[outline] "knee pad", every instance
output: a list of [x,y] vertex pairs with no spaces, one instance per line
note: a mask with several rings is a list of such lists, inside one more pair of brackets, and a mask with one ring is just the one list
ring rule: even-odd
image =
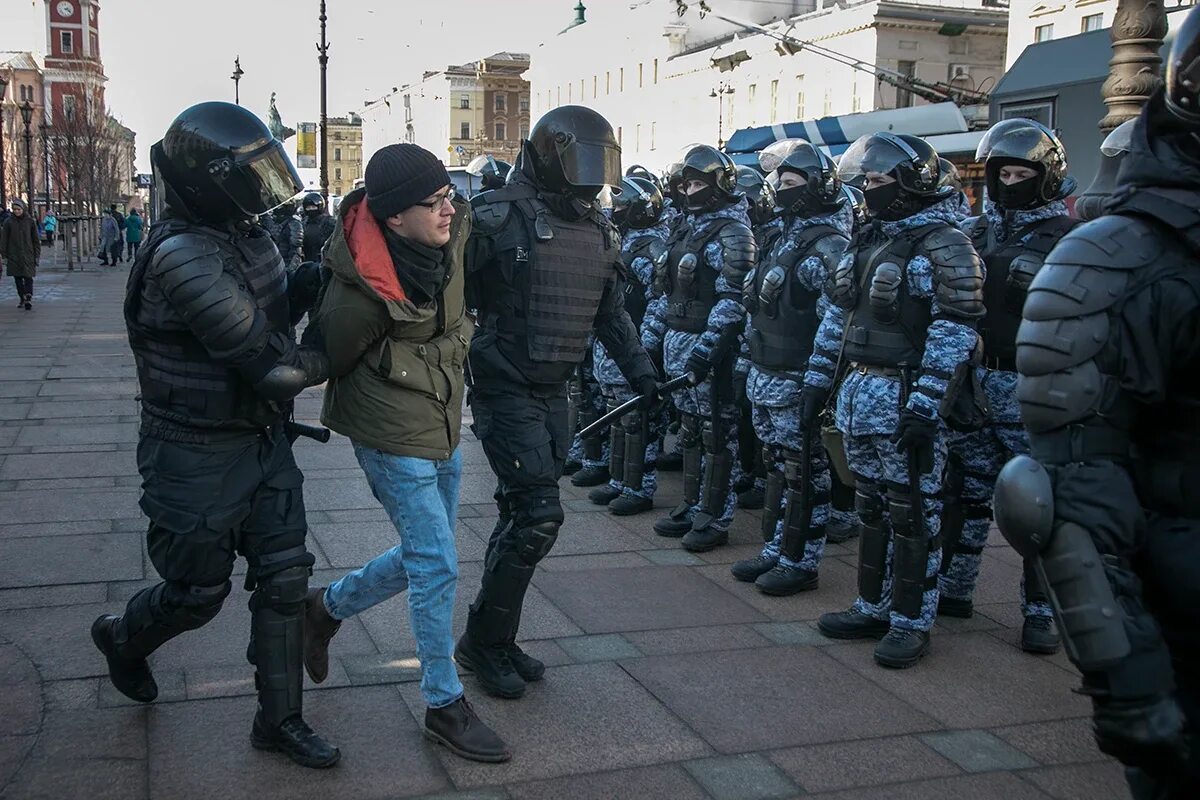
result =
[[686,413],[681,414],[679,433],[680,445],[684,448],[694,448],[699,446],[701,442],[701,423],[700,419],[694,415]]
[[177,610],[174,615],[181,629],[194,629],[202,626],[213,619],[221,610],[224,600],[230,593],[232,585],[228,580],[213,586],[201,586],[183,583],[169,582],[163,585],[163,591],[169,598],[169,603],[175,606]]
[[524,563],[531,566],[535,565],[550,552],[556,540],[561,523],[554,521],[546,521],[521,529],[516,533],[515,550],[517,554]]
[[251,599],[252,608],[269,608],[281,614],[295,613],[302,605],[308,588],[309,568],[299,566],[292,566],[260,579]]
[[854,508],[863,524],[872,527],[878,527],[882,524],[885,508],[880,485],[860,478],[856,483]]

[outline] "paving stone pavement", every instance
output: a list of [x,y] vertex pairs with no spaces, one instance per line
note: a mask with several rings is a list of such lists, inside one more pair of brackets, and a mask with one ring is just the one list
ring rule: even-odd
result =
[[[913,670],[891,673],[872,664],[870,644],[823,640],[812,624],[821,612],[843,608],[854,595],[854,545],[830,545],[818,591],[791,598],[768,598],[729,576],[728,564],[757,550],[758,513],[740,512],[728,547],[694,557],[651,531],[656,514],[617,519],[589,504],[585,492],[562,482],[568,517],[553,555],[544,561],[531,589],[523,629],[525,647],[548,663],[547,677],[518,702],[490,699],[464,679],[477,710],[514,746],[515,758],[506,765],[478,765],[458,759],[422,740],[418,666],[404,598],[396,598],[346,623],[333,644],[330,680],[307,693],[306,715],[343,750],[343,762],[332,771],[313,773],[247,746],[254,686],[244,657],[249,619],[244,596],[233,597],[210,626],[175,639],[152,658],[162,695],[152,707],[135,706],[113,690],[88,636],[89,623],[156,579],[144,552],[136,466],[136,380],[120,314],[126,268],[46,269],[38,276],[34,310],[18,310],[10,284],[0,287],[0,798],[346,797],[351,798],[713,798],[723,800],[817,796],[835,798],[1127,798],[1118,765],[1104,758],[1090,741],[1087,701],[1071,693],[1078,679],[1064,656],[1034,658],[1017,650],[1019,560],[996,535],[986,551],[975,619],[939,621],[931,655]],[[314,584],[326,583],[394,543],[394,532],[363,481],[347,440],[336,436],[330,444],[298,443],[316,563]],[[464,431],[465,476],[457,540],[462,569],[454,623],[460,628],[477,584],[492,517],[490,475],[480,445]],[[678,475],[665,475],[657,504],[660,514],[679,498]],[[298,401],[298,418],[316,422],[322,397],[316,388]]]

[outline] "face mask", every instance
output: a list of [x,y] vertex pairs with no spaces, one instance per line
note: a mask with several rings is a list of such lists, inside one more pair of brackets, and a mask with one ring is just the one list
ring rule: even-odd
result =
[[997,197],[994,201],[1002,208],[1012,210],[1021,210],[1035,207],[1039,199],[1037,195],[1037,178],[1029,178],[1012,184],[1000,183],[997,189]]
[[884,219],[887,209],[898,199],[901,189],[899,182],[895,182],[864,190],[865,200],[868,208],[874,216]]
[[689,211],[696,212],[702,212],[708,210],[715,198],[715,191],[713,187],[707,185],[702,189],[686,195],[686,205]]
[[802,199],[807,188],[806,186],[795,186],[791,187],[778,189],[776,192],[777,204],[785,213],[793,213],[795,204]]

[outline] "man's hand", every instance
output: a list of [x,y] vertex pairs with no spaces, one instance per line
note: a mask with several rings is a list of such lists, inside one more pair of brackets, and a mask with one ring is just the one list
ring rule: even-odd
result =
[[928,419],[906,408],[900,414],[899,422],[890,440],[896,444],[896,453],[915,452],[919,474],[929,473],[933,468],[933,447],[939,423],[936,419]]
[[663,399],[659,391],[659,385],[654,377],[646,376],[639,381],[638,392],[642,399],[642,408],[646,411],[649,416],[652,416],[661,403]]
[[817,422],[829,399],[830,390],[808,385],[804,385],[801,391],[800,400],[800,412],[802,428],[806,430],[811,430]]
[[1189,754],[1183,731],[1185,722],[1181,709],[1173,697],[1159,696],[1132,700],[1115,700],[1108,698],[1093,698],[1093,730],[1096,742],[1101,751],[1116,758],[1127,766],[1137,767],[1154,777],[1165,778],[1181,774],[1186,770]]
[[700,345],[696,345],[692,349],[685,366],[685,371],[693,376],[694,386],[702,383],[711,371],[713,366],[709,349]]

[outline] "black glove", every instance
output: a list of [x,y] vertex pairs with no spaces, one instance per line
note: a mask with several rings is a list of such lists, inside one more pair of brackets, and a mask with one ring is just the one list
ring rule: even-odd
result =
[[302,263],[292,272],[288,276],[287,293],[292,324],[296,324],[316,304],[322,283],[321,268],[320,262],[309,261]]
[[933,470],[933,446],[939,425],[936,419],[928,419],[905,408],[900,414],[899,422],[891,439],[896,445],[896,453],[915,452],[917,469],[921,475]]
[[748,409],[750,405],[748,398],[747,391],[748,373],[734,373],[733,380],[734,406],[740,409]]
[[685,371],[692,374],[693,378],[694,384],[698,384],[702,383],[711,371],[713,365],[711,355],[708,349],[697,346],[692,349],[685,366]]
[[661,403],[663,399],[659,392],[659,385],[654,377],[647,376],[640,379],[638,386],[638,392],[642,399],[642,407],[649,415],[653,415],[654,411]]
[[811,430],[817,422],[827,403],[830,395],[830,390],[808,385],[804,385],[801,391],[800,400],[800,417],[803,430]]
[[1167,696],[1156,696],[1132,700],[1116,700],[1109,698],[1093,698],[1093,732],[1099,749],[1128,766],[1140,768],[1153,777],[1166,778],[1182,774],[1187,766],[1189,754],[1184,732],[1184,718],[1181,710],[1174,698]]

